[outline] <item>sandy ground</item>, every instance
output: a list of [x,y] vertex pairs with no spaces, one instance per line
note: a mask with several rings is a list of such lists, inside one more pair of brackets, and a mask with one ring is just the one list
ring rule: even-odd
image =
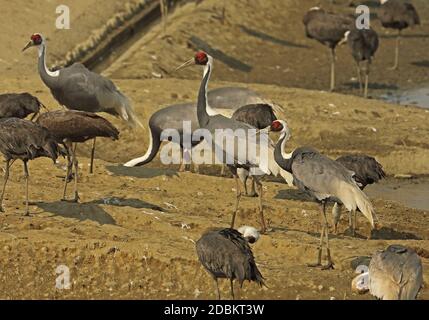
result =
[[[214,299],[214,287],[211,279],[198,263],[193,244],[208,227],[228,226],[235,198],[234,180],[205,174],[218,172],[219,168],[204,168],[201,175],[177,172],[177,167],[165,167],[157,160],[145,168],[125,169],[120,164],[145,152],[148,142],[146,130],[132,131],[117,119],[106,117],[121,129],[121,139],[117,142],[99,140],[95,175],[88,175],[89,144],[78,147],[82,174],[80,180],[81,204],[60,203],[64,172],[64,159],[56,166],[43,158],[30,163],[32,212],[31,217],[22,217],[24,195],[21,163],[14,165],[4,204],[7,213],[0,215],[0,299],[45,298],[69,299],[74,298],[155,299],[159,298]],[[216,47],[232,41],[251,65],[261,57],[261,65],[275,66],[279,62],[306,70],[306,75],[296,72],[279,80],[268,81],[269,73],[255,70],[244,74],[217,62],[210,88],[232,84],[219,80],[240,81],[234,85],[248,86],[282,105],[293,134],[289,149],[302,144],[312,145],[331,156],[352,152],[363,152],[376,156],[390,176],[401,174],[427,175],[429,171],[428,112],[414,107],[402,107],[356,97],[287,87],[305,86],[315,89],[325,88],[324,77],[311,77],[308,73],[313,69],[305,64],[304,51],[313,62],[321,47],[297,34],[295,39],[273,23],[287,3],[294,9],[298,1],[271,2],[273,8],[261,1],[248,1],[252,5],[264,5],[267,11],[266,28],[279,37],[313,47],[308,49],[258,42],[270,47],[270,63],[262,50],[251,49],[252,37],[248,37],[249,49],[238,47],[246,37],[233,32],[220,36],[222,28],[237,30],[228,13],[227,25],[209,29],[217,34],[207,36],[204,21],[217,22],[218,18],[212,18],[214,1],[208,0],[196,9],[200,15],[193,19],[185,16],[186,10],[196,12],[192,4],[177,10],[172,20],[173,45],[155,29],[148,36],[162,40],[137,43],[106,72],[131,99],[144,123],[155,110],[165,105],[195,99],[202,71],[196,68],[180,75],[189,79],[149,79],[160,64],[167,70],[193,55],[193,49],[187,48],[186,38],[195,33],[206,40],[218,38]],[[305,195],[278,182],[270,180],[265,183],[265,212],[273,231],[265,236],[253,247],[255,256],[269,289],[246,283],[242,290],[237,289],[237,296],[242,299],[369,299],[369,296],[356,296],[350,289],[355,257],[367,256],[395,242],[414,247],[423,259],[425,286],[420,295],[421,299],[429,299],[429,216],[427,211],[407,208],[397,202],[372,198],[381,224],[369,241],[370,229],[363,217],[359,217],[359,237],[348,237],[346,216],[341,224],[339,235],[333,235],[331,243],[336,269],[330,272],[307,268],[306,263],[314,261],[320,232],[320,219],[317,205],[309,201]],[[22,68],[34,67],[33,71],[21,78],[6,76],[0,80],[1,91],[29,91],[37,95],[51,110],[58,107],[35,73],[34,58],[29,54],[22,58]],[[237,223],[258,226],[257,199],[244,199]],[[71,290],[55,290],[55,270],[61,264],[71,268]],[[296,53],[290,56],[301,61],[289,62],[285,50],[302,50],[302,58]],[[252,17],[243,11],[239,22],[251,25]],[[227,10],[247,10],[244,0]],[[222,295],[228,298],[228,286],[226,282],[222,286]],[[423,81],[418,71],[410,71],[417,81]],[[387,81],[396,81],[396,77],[389,74]],[[122,63],[124,70],[116,68]]]

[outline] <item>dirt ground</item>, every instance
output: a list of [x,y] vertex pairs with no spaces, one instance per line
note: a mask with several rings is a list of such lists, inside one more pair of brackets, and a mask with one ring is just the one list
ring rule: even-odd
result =
[[[146,130],[132,131],[117,119],[107,116],[121,131],[120,141],[99,140],[95,174],[88,174],[89,143],[78,148],[82,174],[80,180],[81,204],[60,202],[64,173],[64,159],[55,165],[45,159],[34,160],[30,165],[31,217],[24,217],[22,164],[14,165],[4,204],[7,213],[0,215],[0,298],[9,299],[37,298],[74,299],[78,298],[139,299],[214,299],[214,283],[197,261],[194,243],[206,228],[228,226],[235,199],[233,179],[213,175],[219,168],[204,168],[202,174],[178,173],[176,167],[163,166],[158,159],[146,167],[127,169],[120,164],[146,152],[148,141]],[[228,2],[225,25],[221,24],[213,7],[219,1],[207,0],[197,7],[190,3],[176,10],[171,18],[167,37],[156,27],[135,44],[105,72],[133,102],[144,123],[154,111],[166,105],[195,99],[202,70],[196,67],[178,75],[165,73],[192,56],[194,49],[188,47],[188,37],[195,35],[243,63],[253,67],[250,72],[243,72],[216,61],[211,88],[233,84],[249,87],[283,106],[293,134],[288,150],[300,145],[311,145],[332,156],[353,152],[362,152],[373,155],[383,164],[389,176],[411,174],[419,177],[429,174],[428,121],[429,112],[413,107],[403,107],[349,95],[321,92],[328,84],[328,67],[324,64],[325,50],[318,44],[304,38],[300,18],[305,9],[314,5],[315,1],[240,1]],[[253,246],[255,257],[269,289],[246,283],[236,294],[241,299],[371,299],[368,295],[355,295],[350,288],[357,257],[367,256],[395,242],[415,248],[423,259],[425,284],[419,299],[429,299],[429,211],[407,208],[397,202],[373,198],[381,228],[371,235],[368,223],[360,215],[357,239],[348,235],[345,214],[338,235],[332,235],[331,241],[335,270],[329,271],[308,268],[305,264],[314,261],[320,233],[319,208],[302,193],[270,178],[265,184],[264,208],[272,230]],[[0,81],[1,91],[28,91],[34,93],[51,109],[58,107],[36,74],[35,60],[37,55],[34,51],[19,58],[22,75],[17,76],[15,67],[1,70],[6,74]],[[404,50],[402,59],[407,66],[400,70],[416,83],[425,83],[426,69],[411,64],[422,59],[429,45],[426,37],[406,37],[406,44],[415,50]],[[386,48],[381,51],[373,72],[375,82],[406,86],[409,82],[396,74],[384,71],[391,62]],[[257,199],[245,198],[236,224],[258,226]],[[71,290],[56,290],[55,285],[55,270],[60,264],[71,268]],[[340,92],[350,92],[343,84],[353,76],[347,65],[347,48],[342,48],[339,56],[340,72]],[[283,40],[273,42],[238,33],[240,24]],[[255,20],[254,6],[263,6],[264,20]],[[99,20],[91,18],[90,30],[110,15],[104,11]],[[12,61],[17,54],[12,50],[3,53],[2,60]],[[414,1],[423,13],[429,11],[422,1]],[[425,24],[422,29],[410,30],[410,34],[426,34]],[[222,296],[228,297],[228,285],[222,284]],[[152,72],[164,74],[165,79],[153,79]],[[62,50],[67,51],[81,38],[76,38]],[[28,31],[24,32],[22,47],[26,43]],[[316,69],[320,70],[321,76],[310,75]],[[385,45],[393,46],[393,39],[388,38]],[[284,45],[290,42],[299,46]]]

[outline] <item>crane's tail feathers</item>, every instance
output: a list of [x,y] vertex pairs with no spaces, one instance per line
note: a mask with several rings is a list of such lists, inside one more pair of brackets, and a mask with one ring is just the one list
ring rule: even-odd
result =
[[133,159],[123,165],[126,167],[131,167],[142,166],[152,161],[158,152],[161,144],[159,134],[157,134],[157,131],[152,128],[149,123],[149,146],[147,151],[145,155],[139,158]]
[[347,190],[350,192],[351,198],[343,194],[345,197],[343,203],[349,211],[356,210],[356,206],[360,210],[363,215],[367,218],[373,228],[375,228],[375,223],[377,219],[374,208],[371,202],[365,193],[359,189],[358,185],[350,185],[348,184],[342,188],[348,193]]

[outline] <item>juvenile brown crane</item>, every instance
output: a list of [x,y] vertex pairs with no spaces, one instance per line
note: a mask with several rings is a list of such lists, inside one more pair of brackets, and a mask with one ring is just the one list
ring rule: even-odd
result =
[[30,121],[14,118],[9,118],[5,119],[0,119],[0,151],[3,155],[6,162],[3,188],[0,198],[0,212],[5,212],[2,206],[7,183],[9,178],[9,173],[11,165],[18,159],[22,160],[24,164],[25,189],[26,203],[25,215],[29,215],[29,194],[28,190],[29,180],[28,161],[41,157],[47,157],[51,159],[55,162],[60,152],[59,148],[54,138],[46,129]]
[[[72,172],[74,166],[74,198],[70,201],[79,202],[78,185],[78,161],[76,156],[76,145],[86,141],[98,137],[104,137],[116,140],[119,138],[119,131],[107,120],[93,113],[70,110],[65,111],[61,110],[44,113],[37,119],[37,123],[48,130],[55,138],[58,143],[63,144],[67,152],[67,170],[63,193],[63,200],[66,201],[67,186],[69,181],[69,177]],[[76,144],[73,148],[73,143],[77,143]]]
[[253,228],[240,229],[244,234],[234,229],[213,229],[206,232],[202,236],[196,243],[196,249],[198,257],[201,263],[214,279],[216,286],[216,296],[220,301],[220,293],[218,283],[218,278],[225,278],[230,280],[231,295],[234,300],[234,290],[233,281],[237,280],[242,288],[244,280],[257,282],[260,286],[264,285],[264,279],[257,267],[255,261],[252,251],[249,245],[248,240],[256,242],[259,237],[258,232]]
[[[37,47],[39,52],[38,69],[41,78],[44,83],[50,90],[55,99],[62,105],[69,109],[94,113],[101,112],[105,112],[121,118],[133,126],[138,125],[142,126],[134,111],[133,107],[128,99],[115,85],[112,81],[87,69],[83,64],[79,63],[51,72],[46,65],[46,43],[44,37],[37,33],[32,35],[29,43],[24,47],[23,51],[31,47]],[[91,159],[90,172],[93,173],[93,164],[95,149],[95,139],[94,137]]]
[[0,95],[0,118],[11,118],[13,117],[23,119],[32,114],[33,114],[31,121],[39,114],[40,110],[43,105],[37,98],[28,93],[9,93]]
[[398,33],[397,36],[395,54],[395,61],[394,66],[390,69],[394,70],[398,69],[399,65],[399,50],[402,31],[403,30],[409,27],[420,24],[420,19],[416,9],[410,2],[402,0],[380,0],[381,5],[378,13],[378,17],[383,27],[392,29],[397,30]]

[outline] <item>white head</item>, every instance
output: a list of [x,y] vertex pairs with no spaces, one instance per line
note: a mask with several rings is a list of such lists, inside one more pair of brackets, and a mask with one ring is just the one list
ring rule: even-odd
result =
[[365,272],[363,273],[359,273],[359,275],[355,277],[352,281],[352,291],[360,294],[364,294],[368,292],[369,290],[369,280],[368,282],[369,276],[369,272]]
[[260,237],[260,233],[258,232],[256,228],[249,226],[243,226],[238,229],[238,230],[248,242],[252,244],[257,242],[258,241]]
[[29,42],[27,44],[23,49],[22,51],[24,51],[28,49],[29,48],[34,46],[39,47],[43,44],[44,44],[45,40],[42,34],[38,33],[36,33],[32,35]]

